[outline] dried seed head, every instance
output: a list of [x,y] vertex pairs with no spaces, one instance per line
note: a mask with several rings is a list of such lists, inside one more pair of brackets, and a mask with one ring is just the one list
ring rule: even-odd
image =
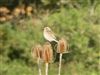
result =
[[68,49],[68,45],[65,39],[63,38],[62,38],[58,41],[57,52],[60,53],[66,53]]
[[44,44],[43,49],[44,49],[43,52],[43,59],[45,62],[46,63],[50,63],[52,61],[53,55],[53,51],[50,43],[48,42]]
[[42,52],[43,50],[41,45],[36,45],[32,50],[32,54],[33,58],[42,58]]

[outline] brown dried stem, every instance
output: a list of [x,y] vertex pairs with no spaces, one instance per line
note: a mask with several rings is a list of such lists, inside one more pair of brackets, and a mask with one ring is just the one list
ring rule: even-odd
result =
[[45,75],[48,75],[48,68],[49,64],[52,60],[53,56],[53,53],[52,48],[49,42],[48,42],[44,44],[43,49],[44,49],[43,54],[43,59],[45,63],[46,68],[45,71]]
[[42,75],[41,70],[41,65],[42,53],[43,49],[42,51],[42,46],[40,45],[36,45],[33,50],[32,53],[33,58],[36,58],[37,59],[38,69],[39,75]]
[[61,65],[62,57],[63,53],[66,53],[68,49],[68,46],[65,39],[63,38],[62,38],[58,41],[57,52],[61,54],[60,55],[59,59],[60,57],[59,62],[59,66],[58,75],[62,74],[61,73]]

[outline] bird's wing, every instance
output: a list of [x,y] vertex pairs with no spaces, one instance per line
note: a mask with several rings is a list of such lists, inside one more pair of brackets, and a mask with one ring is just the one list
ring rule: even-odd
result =
[[51,31],[49,31],[50,36],[54,39],[56,39],[56,38],[53,32]]

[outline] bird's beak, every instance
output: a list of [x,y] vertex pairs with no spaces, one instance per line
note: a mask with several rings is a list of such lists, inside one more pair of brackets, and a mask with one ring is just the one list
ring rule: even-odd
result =
[[42,32],[44,29],[45,28],[41,28]]
[[44,28],[41,29],[44,30]]

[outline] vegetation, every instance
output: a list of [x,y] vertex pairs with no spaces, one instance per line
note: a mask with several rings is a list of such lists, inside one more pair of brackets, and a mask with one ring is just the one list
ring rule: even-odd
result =
[[[34,8],[37,12],[31,14],[33,15],[29,16],[26,16],[22,18],[23,15],[19,15],[18,17],[14,17],[14,18],[8,21],[2,22],[0,22],[0,74],[3,75],[38,75],[38,70],[36,62],[32,57],[31,54],[31,50],[33,46],[37,43],[43,44],[45,41],[42,30],[45,26],[49,26],[56,34],[58,38],[63,36],[64,37],[68,40],[70,53],[65,54],[64,53],[62,58],[63,58],[61,75],[98,75],[100,74],[99,69],[100,71],[100,14],[99,16],[100,10],[100,1],[98,0],[74,0],[76,1],[70,0],[27,0],[29,1],[27,6],[30,5],[35,5],[36,8]],[[51,64],[50,63],[49,71],[49,75],[56,75],[58,71],[58,61],[55,62]],[[10,7],[12,6],[7,6],[12,2],[16,0],[0,0],[0,7],[5,6]],[[18,3],[15,7],[23,5],[26,0],[18,0]],[[42,71],[43,75],[45,74],[44,71],[44,64],[42,64]],[[10,10],[14,8],[9,8]],[[7,1],[9,2],[4,2]]]

